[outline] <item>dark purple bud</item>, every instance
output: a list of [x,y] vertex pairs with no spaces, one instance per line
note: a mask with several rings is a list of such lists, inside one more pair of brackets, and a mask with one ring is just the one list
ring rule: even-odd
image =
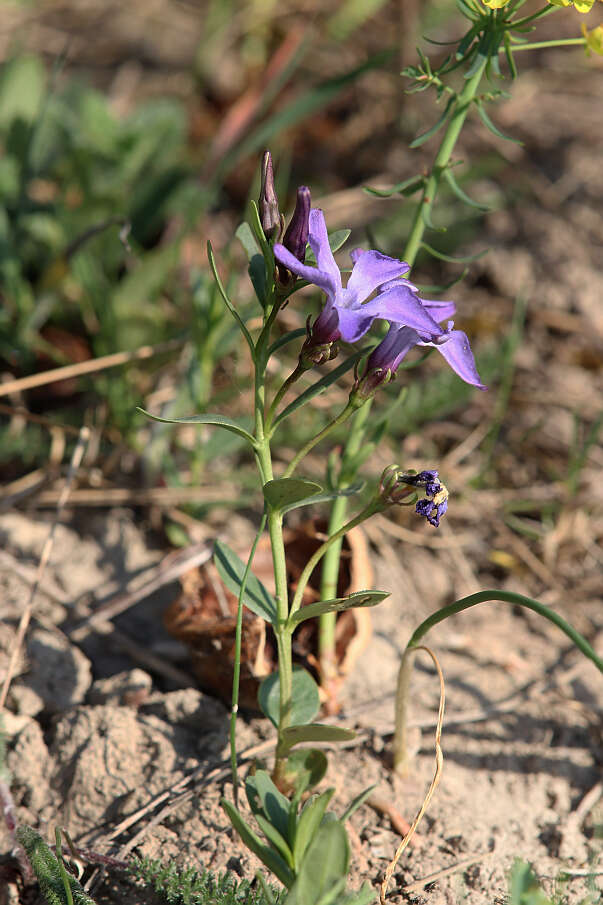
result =
[[278,200],[275,189],[273,167],[270,151],[266,150],[263,156],[261,168],[261,187],[258,205],[261,225],[267,239],[278,239],[281,227],[281,216],[279,211]]
[[288,250],[303,264],[305,260],[305,255],[309,232],[309,218],[311,206],[311,196],[309,188],[301,185],[297,190],[296,206],[290,222],[284,235],[282,244]]

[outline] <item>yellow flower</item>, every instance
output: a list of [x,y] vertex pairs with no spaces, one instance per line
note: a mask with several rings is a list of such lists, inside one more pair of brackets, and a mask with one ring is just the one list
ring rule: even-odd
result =
[[492,9],[499,9],[503,7],[508,4],[511,0],[482,0],[483,4]]
[[591,9],[595,1],[596,0],[548,0],[549,3],[555,6],[562,7],[574,6],[579,13],[588,13]]
[[589,32],[583,22],[581,26],[583,35],[586,41],[586,47],[585,49],[588,56],[590,56],[592,52],[599,55],[603,55],[603,25],[596,27]]

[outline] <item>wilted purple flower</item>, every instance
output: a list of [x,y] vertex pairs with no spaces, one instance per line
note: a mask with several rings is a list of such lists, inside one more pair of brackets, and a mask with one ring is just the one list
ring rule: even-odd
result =
[[[374,251],[355,250],[351,254],[353,266],[346,288],[342,286],[341,274],[330,249],[323,211],[312,208],[309,219],[309,241],[317,262],[317,268],[302,264],[283,244],[275,244],[274,249],[276,259],[292,272],[323,290],[327,298],[325,305],[312,327],[312,342],[320,346],[335,342],[340,338],[353,343],[366,333],[375,319],[379,318],[406,325],[431,337],[440,335],[443,331],[421,303],[412,284],[399,278],[409,271],[408,264]],[[367,301],[374,291],[386,285],[388,290]]]
[[396,466],[391,466],[382,474],[381,485],[381,495],[387,503],[402,503],[405,497],[409,495],[410,488],[419,488],[425,491],[426,496],[416,503],[415,510],[418,514],[426,518],[435,527],[439,526],[440,519],[448,509],[448,492],[444,484],[440,482],[437,470],[425,470],[415,474],[405,473]]
[[279,211],[278,200],[275,189],[273,167],[270,151],[266,150],[263,155],[261,167],[261,187],[258,205],[260,220],[264,234],[268,240],[279,236],[281,229],[281,216]]

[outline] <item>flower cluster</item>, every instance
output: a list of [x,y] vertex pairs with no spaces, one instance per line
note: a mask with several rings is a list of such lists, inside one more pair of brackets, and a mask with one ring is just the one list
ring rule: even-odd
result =
[[[357,382],[356,391],[362,398],[369,398],[379,386],[389,381],[410,349],[416,345],[436,348],[456,373],[466,382],[481,389],[486,389],[478,374],[466,334],[453,328],[454,302],[420,300],[417,287],[404,277],[410,269],[406,263],[373,250],[356,249],[351,254],[353,268],[344,289],[341,274],[330,249],[324,215],[320,209],[311,209],[309,215],[309,241],[318,267],[309,266],[282,243],[273,245],[276,261],[288,271],[317,286],[326,294],[326,304],[310,328],[303,352],[303,358],[319,364],[334,356],[334,344],[339,340],[355,342],[365,335],[375,320],[379,319],[390,322],[389,332],[369,357],[364,376]],[[446,328],[441,327],[439,321],[447,321]]]
[[[589,13],[594,4],[595,0],[546,0],[550,4],[559,7],[567,7],[573,5],[578,12],[583,13]],[[505,7],[511,0],[482,0],[482,3],[490,9],[499,9]]]

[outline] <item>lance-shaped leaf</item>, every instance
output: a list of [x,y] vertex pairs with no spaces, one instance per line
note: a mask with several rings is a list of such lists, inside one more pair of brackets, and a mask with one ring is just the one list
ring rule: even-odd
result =
[[319,827],[327,807],[334,793],[335,789],[328,789],[323,793],[307,802],[298,819],[295,831],[293,850],[294,869],[298,871],[307,849]]
[[[291,722],[295,724],[305,724],[314,719],[320,708],[320,700],[318,688],[315,681],[309,673],[301,667],[295,666],[292,673],[292,699]],[[258,692],[258,702],[261,710],[271,721],[278,728],[280,712],[279,680],[279,672],[277,670],[261,682]]]
[[434,248],[423,241],[422,240],[421,246],[435,258],[451,263],[470,263],[484,256],[490,250],[486,249],[473,255],[467,256],[450,256]]
[[263,255],[251,228],[247,222],[243,222],[238,227],[235,234],[241,243],[246,253],[249,263],[248,272],[257,297],[262,307],[265,305],[266,289],[266,270],[265,261]]
[[336,598],[325,601],[320,601],[303,606],[289,617],[289,624],[294,626],[305,620],[317,617],[327,613],[344,611],[349,609],[375,606],[391,594],[388,592],[367,590],[355,592],[343,598]]
[[322,378],[307,389],[284,409],[276,418],[273,424],[273,428],[277,426],[280,422],[291,415],[299,408],[324,391],[346,373],[353,368],[360,359],[366,354],[366,350],[360,349]]
[[[246,566],[237,554],[227,545],[221,541],[217,540],[214,545],[214,562],[221,578],[227,588],[238,597],[240,593],[242,581]],[[276,601],[260,580],[251,571],[247,578],[243,600],[244,606],[268,622],[276,625],[278,621]]]
[[278,789],[265,770],[257,770],[255,774],[248,777],[245,783],[246,794],[251,809],[256,817],[262,813],[278,831],[284,839],[288,839],[288,829],[290,802]]
[[234,806],[223,797],[220,803],[243,842],[286,887],[290,888],[294,881],[294,874],[284,859],[268,845],[264,844],[244,820]]
[[244,322],[229,297],[223,285],[217,269],[212,246],[210,241],[207,242],[207,251],[209,263],[219,292],[225,304],[238,325],[249,347],[252,356],[255,356],[255,346],[252,338]]
[[272,511],[285,511],[310,501],[310,498],[320,493],[323,489],[319,484],[295,478],[282,478],[269,481],[263,486],[264,499]]
[[341,818],[341,822],[344,823],[350,818],[355,811],[359,809],[369,797],[372,792],[376,788],[377,784],[373,784],[354,798],[344,813]]
[[302,742],[342,742],[350,740],[356,737],[355,731],[341,727],[333,726],[317,723],[311,723],[304,725],[292,725],[282,730],[280,739],[283,747],[290,748]]
[[478,100],[475,101],[477,111],[480,118],[486,127],[498,138],[523,146],[523,142],[504,133],[497,127],[487,114],[482,102]]
[[307,335],[307,331],[305,327],[301,327],[286,333],[273,342],[269,348],[267,356],[269,358],[278,350],[289,343]]
[[248,441],[254,448],[256,444],[254,437],[238,423],[222,415],[206,413],[178,418],[164,418],[153,414],[137,406],[137,410],[152,420],[163,423],[174,424],[201,424],[217,426],[236,434]]
[[281,512],[285,513],[302,506],[316,504],[330,501],[339,497],[346,497],[354,495],[364,488],[364,481],[359,481],[354,484],[346,488],[338,490],[320,492],[298,502],[290,504],[282,508]]

